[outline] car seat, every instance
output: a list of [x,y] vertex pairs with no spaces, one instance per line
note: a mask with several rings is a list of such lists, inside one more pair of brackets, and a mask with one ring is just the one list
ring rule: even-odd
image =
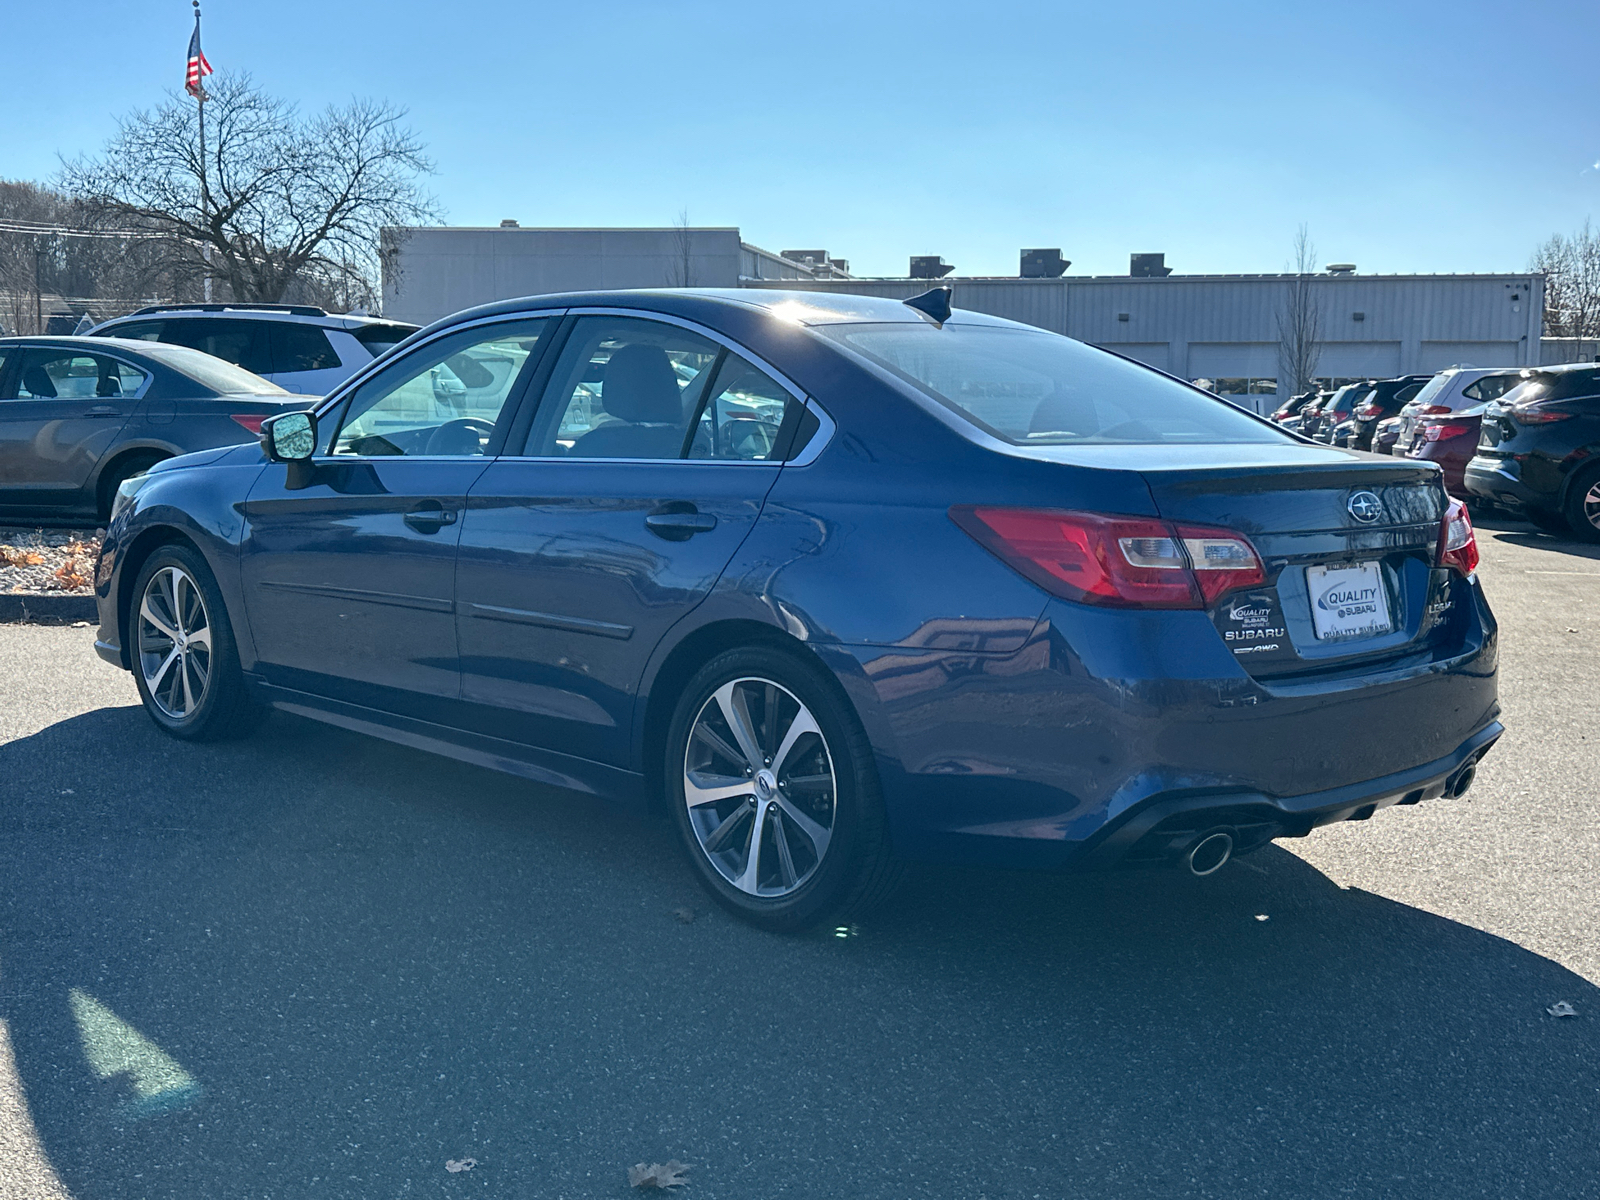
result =
[[677,376],[664,349],[655,345],[631,344],[614,351],[605,368],[600,399],[604,411],[619,420],[591,430],[575,440],[568,457],[675,459],[680,456],[684,431],[684,418]]

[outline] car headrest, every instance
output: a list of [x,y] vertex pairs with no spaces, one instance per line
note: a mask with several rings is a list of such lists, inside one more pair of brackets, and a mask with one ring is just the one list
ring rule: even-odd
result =
[[24,371],[22,380],[24,388],[34,397],[45,398],[54,398],[58,395],[52,379],[43,366],[33,366]]
[[1084,411],[1083,403],[1062,395],[1049,395],[1039,402],[1030,420],[1029,433],[1086,433],[1092,431],[1093,413]]
[[682,403],[676,374],[664,349],[658,346],[645,344],[631,344],[614,351],[606,365],[601,392],[602,405],[607,413],[630,423],[660,423],[678,425],[683,421]]

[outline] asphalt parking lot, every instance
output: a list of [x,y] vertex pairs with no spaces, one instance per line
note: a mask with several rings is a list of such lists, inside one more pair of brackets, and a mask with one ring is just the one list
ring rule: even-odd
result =
[[1502,624],[1502,694],[1508,731],[1468,799],[1400,809],[1263,850],[1205,881],[1167,872],[1070,879],[990,872],[918,871],[890,907],[856,928],[788,939],[751,931],[708,906],[662,825],[631,821],[579,798],[280,715],[246,743],[196,748],[162,738],[138,708],[132,680],[93,657],[91,629],[10,625],[0,632],[0,1197],[625,1197],[629,1164],[675,1158],[691,1164],[689,1197],[1335,1197],[1600,1197],[1600,745],[1590,739],[1600,645],[1600,551],[1510,524],[1481,530],[1484,580]]

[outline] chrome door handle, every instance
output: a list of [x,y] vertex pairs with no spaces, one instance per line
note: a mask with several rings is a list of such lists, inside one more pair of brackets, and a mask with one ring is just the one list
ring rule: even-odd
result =
[[121,410],[119,407],[110,405],[97,405],[90,407],[87,411],[87,415],[95,417],[109,417],[121,415]]

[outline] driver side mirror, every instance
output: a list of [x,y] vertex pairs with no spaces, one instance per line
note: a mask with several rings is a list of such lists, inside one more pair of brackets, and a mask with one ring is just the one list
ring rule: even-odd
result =
[[306,462],[312,458],[317,442],[317,424],[315,416],[311,412],[295,411],[274,416],[261,423],[260,437],[262,448],[272,461],[285,463]]

